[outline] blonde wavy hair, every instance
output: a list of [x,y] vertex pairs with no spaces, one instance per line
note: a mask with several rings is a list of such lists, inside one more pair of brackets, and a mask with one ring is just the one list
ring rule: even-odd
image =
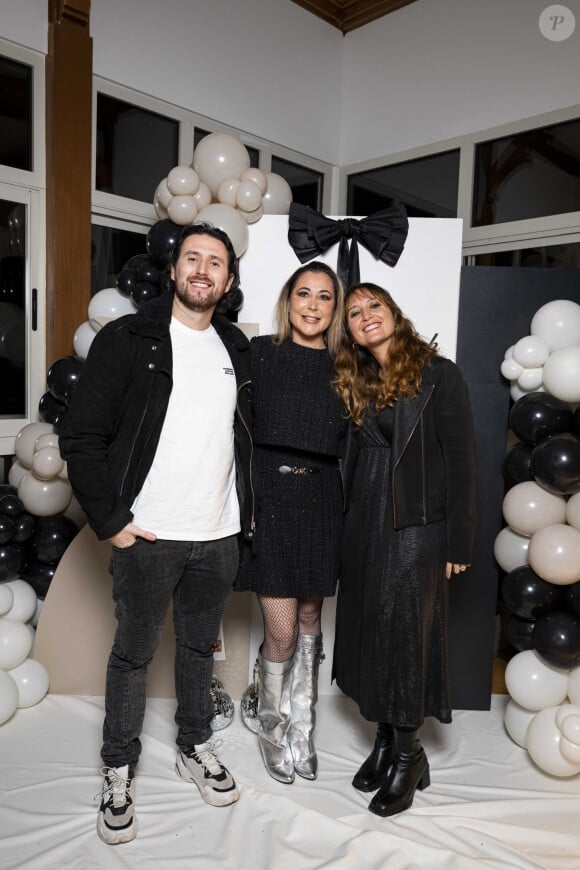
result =
[[403,315],[402,311],[387,291],[374,283],[361,283],[350,288],[344,300],[345,308],[354,293],[361,292],[366,296],[374,298],[390,310],[394,323],[394,331],[389,350],[389,363],[387,371],[382,371],[372,354],[366,349],[354,344],[346,323],[346,332],[335,359],[336,376],[334,385],[346,408],[349,416],[356,427],[362,426],[364,416],[371,408],[378,411],[387,406],[392,406],[399,398],[417,395],[421,385],[423,368],[426,362],[436,354],[436,350],[419,335],[411,321]]
[[327,275],[331,280],[334,292],[335,305],[330,325],[325,334],[324,339],[330,354],[334,357],[339,349],[344,331],[343,323],[344,319],[344,294],[342,285],[337,275],[331,268],[321,261],[314,261],[298,268],[288,279],[283,286],[277,301],[275,314],[277,331],[273,341],[277,345],[291,339],[292,335],[290,320],[290,297],[302,276],[308,272]]

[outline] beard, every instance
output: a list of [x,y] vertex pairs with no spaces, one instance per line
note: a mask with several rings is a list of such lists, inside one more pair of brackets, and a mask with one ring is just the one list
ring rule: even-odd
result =
[[221,290],[214,285],[207,288],[207,291],[191,290],[187,281],[183,281],[175,285],[175,293],[177,297],[184,306],[191,311],[198,312],[203,312],[213,309],[225,294],[225,289]]

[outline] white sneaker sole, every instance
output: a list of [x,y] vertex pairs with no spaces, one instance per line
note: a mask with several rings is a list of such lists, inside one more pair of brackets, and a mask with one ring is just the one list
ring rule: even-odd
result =
[[106,826],[99,815],[97,822],[97,831],[98,835],[102,841],[109,845],[118,845],[132,841],[137,836],[138,828],[138,823],[136,815],[133,816],[133,822],[129,827],[116,831]]
[[194,783],[198,788],[202,798],[208,805],[219,807],[231,805],[239,800],[239,793],[237,788],[222,793],[218,792],[209,785],[201,786],[193,776],[182,759],[181,753],[178,753],[176,763],[176,772],[185,782]]

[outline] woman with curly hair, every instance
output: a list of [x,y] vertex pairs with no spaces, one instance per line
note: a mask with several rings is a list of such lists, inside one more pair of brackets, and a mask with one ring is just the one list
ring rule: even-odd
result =
[[355,776],[352,784],[363,792],[377,791],[368,809],[385,817],[409,808],[416,790],[429,786],[429,762],[416,734],[427,715],[448,723],[451,719],[447,654],[447,581],[469,568],[475,524],[473,432],[468,392],[458,367],[423,340],[387,291],[372,283],[353,286],[344,300],[348,340],[343,341],[335,362],[337,374],[335,385],[346,407],[352,424],[343,469],[346,505],[342,566],[338,597],[333,674],[340,688],[357,702],[364,718],[379,723],[374,748]]

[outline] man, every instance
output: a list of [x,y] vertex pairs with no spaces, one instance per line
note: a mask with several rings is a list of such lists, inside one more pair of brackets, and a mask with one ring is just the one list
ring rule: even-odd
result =
[[224,606],[238,569],[238,532],[250,539],[255,531],[249,423],[249,354],[247,338],[215,308],[239,282],[238,263],[228,235],[207,223],[185,228],[170,260],[170,291],[144,305],[136,314],[122,317],[103,327],[94,340],[60,435],[60,451],[67,461],[71,484],[97,536],[113,544],[111,568],[118,626],[107,669],[102,755],[104,780],[96,830],[109,845],[130,841],[137,833],[133,778],[141,747],[139,737],[144,716],[146,668],[158,644],[168,605],[173,597],[176,642],[175,671],[178,775],[197,785],[205,802],[217,806],[232,804],[239,796],[232,776],[220,762],[210,741],[213,707],[210,695],[214,648]]

